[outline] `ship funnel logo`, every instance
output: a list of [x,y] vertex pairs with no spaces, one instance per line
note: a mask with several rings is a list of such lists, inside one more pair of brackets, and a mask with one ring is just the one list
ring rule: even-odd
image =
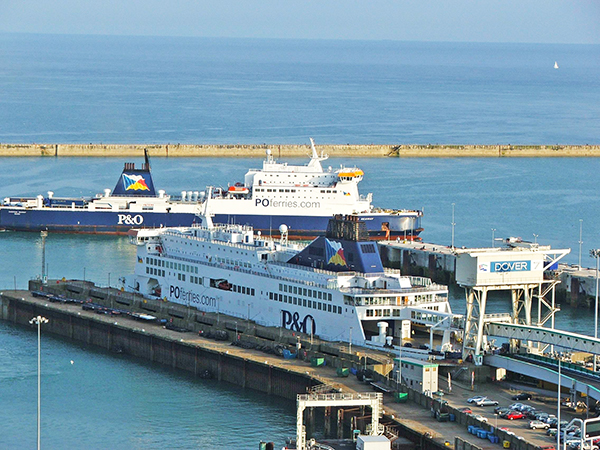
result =
[[145,179],[140,175],[134,175],[122,174],[124,187],[126,191],[133,190],[137,191],[140,190],[150,190],[146,183]]
[[326,253],[327,263],[337,265],[343,266],[347,266],[347,264],[344,255],[343,249],[341,243],[336,242],[325,239],[326,249]]

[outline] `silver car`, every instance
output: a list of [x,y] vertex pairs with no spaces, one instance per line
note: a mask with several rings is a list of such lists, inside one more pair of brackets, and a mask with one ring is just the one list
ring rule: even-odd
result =
[[486,406],[496,406],[499,404],[498,401],[494,401],[488,398],[485,398],[481,400],[474,403],[476,404],[476,405],[481,407]]

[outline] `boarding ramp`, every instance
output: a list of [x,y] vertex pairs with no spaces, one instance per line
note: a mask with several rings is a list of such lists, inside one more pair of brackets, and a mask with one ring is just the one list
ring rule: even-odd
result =
[[526,341],[540,342],[560,347],[574,351],[579,351],[596,355],[600,354],[600,339],[585,335],[559,330],[535,326],[495,322],[491,322],[487,324],[487,334],[495,336]]
[[[537,363],[523,361],[509,357],[497,355],[489,355],[484,357],[484,364],[498,368],[502,368],[515,373],[520,373],[533,378],[558,385],[559,376],[557,371],[546,367],[542,367]],[[567,375],[561,374],[560,381],[561,386],[588,396],[596,401],[600,401],[600,389],[576,378]]]

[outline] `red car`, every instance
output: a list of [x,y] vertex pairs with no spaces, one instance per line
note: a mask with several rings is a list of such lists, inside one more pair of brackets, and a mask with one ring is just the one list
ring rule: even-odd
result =
[[520,419],[527,417],[522,413],[517,411],[514,411],[507,414],[505,418],[509,420]]

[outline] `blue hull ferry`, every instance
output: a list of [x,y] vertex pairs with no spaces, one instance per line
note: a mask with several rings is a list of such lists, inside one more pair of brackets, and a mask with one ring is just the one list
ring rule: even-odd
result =
[[358,184],[363,178],[363,171],[355,167],[324,170],[320,163],[328,156],[318,155],[312,142],[312,157],[307,165],[290,165],[276,162],[269,151],[261,169],[249,169],[243,182],[238,182],[226,187],[209,187],[204,191],[183,191],[179,197],[168,196],[163,190],[156,191],[147,154],[141,169],[127,162],[113,192],[108,189],[92,198],[57,198],[53,192],[35,197],[6,197],[0,207],[0,229],[20,231],[37,231],[44,230],[69,233],[127,234],[131,228],[151,228],[189,226],[199,221],[199,214],[210,213],[216,223],[248,225],[261,234],[278,238],[282,224],[287,227],[289,239],[309,239],[325,234],[329,219],[337,214],[354,214],[366,225],[370,239],[389,239],[393,238],[416,239],[421,231],[422,211],[381,209],[372,206],[372,194],[362,195],[358,193]]

